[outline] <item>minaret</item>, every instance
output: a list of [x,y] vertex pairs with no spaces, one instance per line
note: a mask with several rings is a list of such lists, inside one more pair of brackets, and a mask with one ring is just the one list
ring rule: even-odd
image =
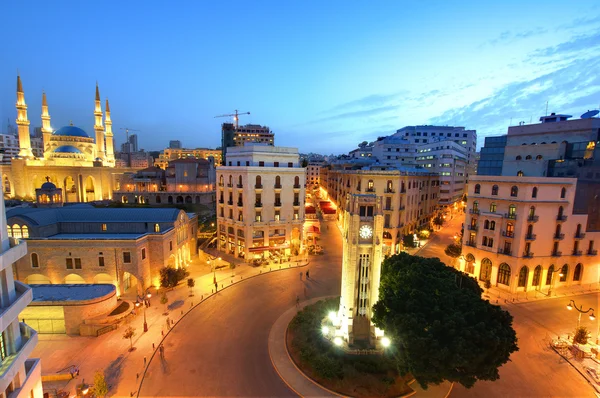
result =
[[17,77],[17,101],[16,105],[17,111],[17,117],[16,121],[18,128],[19,145],[20,147],[19,156],[23,158],[34,158],[31,147],[29,128],[30,121],[28,120],[27,113],[27,106],[25,102],[24,94],[21,80],[19,74]]
[[50,116],[48,110],[47,100],[45,92],[43,92],[42,99],[42,113],[41,117],[42,121],[43,146],[44,154],[48,149],[50,138],[52,133],[52,129],[50,123]]
[[106,98],[106,113],[105,117],[106,137],[106,159],[110,162],[114,162],[114,147],[113,140],[112,123],[110,113],[109,101]]
[[105,153],[104,149],[105,145],[104,140],[104,128],[102,124],[102,116],[101,103],[99,91],[98,84],[96,84],[95,110],[94,112],[95,118],[95,123],[94,127],[96,140],[95,139],[96,147],[96,158],[100,158],[103,161],[105,157]]

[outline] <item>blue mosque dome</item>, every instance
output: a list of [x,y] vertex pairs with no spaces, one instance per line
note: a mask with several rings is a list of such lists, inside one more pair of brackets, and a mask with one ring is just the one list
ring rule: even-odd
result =
[[[72,146],[66,145],[58,147],[52,151],[55,153],[65,153],[82,154],[82,152],[78,149]],[[82,132],[84,131],[82,130],[81,130]]]
[[48,190],[54,190],[56,189],[56,185],[49,181],[43,184],[42,183],[41,189]]
[[57,136],[67,136],[76,137],[89,138],[88,134],[82,129],[74,126],[64,126],[52,133],[52,135]]

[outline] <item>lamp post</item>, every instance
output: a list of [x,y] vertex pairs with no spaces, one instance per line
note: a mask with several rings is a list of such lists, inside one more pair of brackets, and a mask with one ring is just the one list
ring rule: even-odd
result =
[[[150,292],[147,292],[143,298],[144,304],[144,309],[143,316],[144,314],[143,332],[147,332],[148,331],[148,327],[146,315],[146,309],[145,300],[148,299],[148,301],[151,297],[152,296]],[[141,305],[139,301],[139,299],[136,303],[136,307],[138,307]]]
[[587,313],[591,311],[591,314],[589,315],[589,319],[594,322],[595,318],[594,313],[594,309],[591,307],[584,311],[582,306],[581,304],[578,308],[574,300],[570,300],[569,304],[567,305],[567,309],[571,311],[574,307],[578,312],[578,317],[577,328],[579,328],[582,314]]
[[561,272],[562,268],[561,269],[553,270],[552,270],[550,287],[548,291],[548,297],[551,297],[552,290],[554,285],[554,274],[558,272],[560,277],[564,276],[565,275]]

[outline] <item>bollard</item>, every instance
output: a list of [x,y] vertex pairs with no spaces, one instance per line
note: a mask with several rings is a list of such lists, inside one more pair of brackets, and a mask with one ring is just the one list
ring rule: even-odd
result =
[[231,279],[231,284],[233,284],[233,279]]
[[152,349],[155,350],[155,343],[152,343]]
[[136,380],[140,379],[139,378],[139,373],[136,373]]
[[193,308],[193,302],[190,302],[190,308]]
[[161,334],[164,338],[164,330],[161,330]]
[[181,315],[183,315],[183,310],[181,310]]
[[222,290],[224,286],[222,283]]

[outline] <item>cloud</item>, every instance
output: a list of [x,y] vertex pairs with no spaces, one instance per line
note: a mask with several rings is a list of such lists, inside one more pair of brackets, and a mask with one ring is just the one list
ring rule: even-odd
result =
[[557,30],[573,29],[587,26],[592,25],[600,24],[600,15],[595,15],[597,16],[578,18],[568,23],[558,26]]
[[364,117],[375,116],[392,111],[398,110],[398,105],[388,105],[375,108],[348,112],[340,113],[330,116],[318,119],[308,122],[308,124],[325,122],[343,119],[355,118]]
[[322,112],[324,114],[343,110],[361,108],[381,107],[382,106],[387,105],[392,101],[397,99],[409,93],[405,89],[398,92],[393,94],[375,94],[351,101],[344,103],[338,105],[326,111]]
[[576,52],[595,49],[600,46],[600,30],[590,35],[584,35],[576,36],[569,41],[561,43],[555,46],[545,48],[534,51],[530,56],[531,58],[540,57],[549,57],[557,55],[569,55]]
[[494,46],[500,44],[504,44],[513,43],[516,41],[525,39],[536,36],[541,35],[547,32],[548,30],[544,28],[540,27],[535,28],[519,32],[513,33],[509,31],[504,31],[497,37],[486,42],[479,46],[480,48],[489,45]]

